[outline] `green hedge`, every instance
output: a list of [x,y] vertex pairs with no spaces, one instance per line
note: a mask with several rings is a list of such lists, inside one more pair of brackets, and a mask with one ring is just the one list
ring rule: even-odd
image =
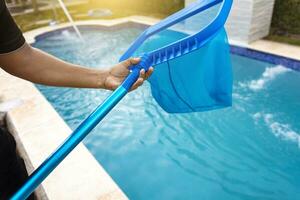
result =
[[183,8],[184,6],[184,0],[112,0],[102,1],[94,0],[90,0],[93,4],[97,4],[99,6],[104,6],[110,8],[114,8],[128,10],[134,10],[142,12],[145,12],[145,14],[152,13],[159,13],[165,15],[169,15]]
[[288,34],[300,35],[300,0],[276,0],[272,22],[272,31],[274,34],[283,35],[290,35]]

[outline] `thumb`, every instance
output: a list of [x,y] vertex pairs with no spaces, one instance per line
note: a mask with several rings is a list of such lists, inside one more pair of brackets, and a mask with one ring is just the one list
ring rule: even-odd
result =
[[135,65],[139,63],[140,62],[140,58],[136,58],[138,57],[134,58],[130,58],[125,61],[124,60],[124,64],[126,67],[127,68],[132,67],[130,66]]

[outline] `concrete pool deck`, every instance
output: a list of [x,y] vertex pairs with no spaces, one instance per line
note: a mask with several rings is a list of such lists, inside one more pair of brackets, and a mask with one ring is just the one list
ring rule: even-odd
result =
[[[50,104],[32,83],[20,79],[12,76],[0,69],[0,103],[0,111],[6,112],[6,120],[8,129],[14,136],[17,142],[18,151],[25,161],[29,174],[35,169],[66,139],[71,132],[71,130]],[[126,200],[126,196],[117,185],[105,171],[83,144],[80,144],[54,171],[43,183],[41,188],[36,192],[39,199],[62,199],[66,200],[83,199],[111,199]]]
[[[20,154],[25,158],[26,163],[29,173],[39,166],[44,159],[52,153],[71,132],[68,126],[49,103],[32,83],[14,77],[0,70],[0,110],[7,112],[6,118],[9,130],[15,137],[17,141]],[[90,153],[83,144],[80,144],[67,158],[45,181],[37,192],[40,199],[112,199],[127,199],[126,196]],[[250,44],[240,44],[230,41],[230,43],[236,45],[255,50],[295,59],[300,61],[300,47],[261,40]],[[97,25],[109,27],[120,24],[131,22],[147,25],[152,25],[156,23],[161,19],[141,16],[132,16],[124,18],[111,20],[93,20],[76,22],[77,25]],[[69,27],[69,23],[62,24],[41,28],[24,33],[24,35],[28,43],[34,43],[36,37],[44,33],[58,29]]]

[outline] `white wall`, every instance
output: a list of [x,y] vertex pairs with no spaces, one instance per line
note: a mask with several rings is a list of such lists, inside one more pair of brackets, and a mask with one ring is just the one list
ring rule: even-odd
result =
[[[275,0],[234,0],[232,9],[228,20],[226,26],[230,39],[233,40],[244,43],[248,43],[262,38],[268,35],[270,28],[271,21],[273,10]],[[196,0],[185,0],[187,5]]]

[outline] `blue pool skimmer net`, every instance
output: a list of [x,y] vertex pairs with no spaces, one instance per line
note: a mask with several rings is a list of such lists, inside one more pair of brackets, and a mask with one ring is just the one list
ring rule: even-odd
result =
[[[182,113],[206,111],[231,106],[232,100],[232,69],[230,60],[229,47],[225,30],[224,25],[228,17],[232,4],[232,0],[199,0],[186,8],[174,14],[155,25],[150,27],[144,31],[130,47],[120,59],[122,61],[133,56],[141,56],[141,62],[137,65],[131,67],[131,72],[121,85],[88,117],[79,126],[52,155],[47,158],[30,176],[25,184],[14,195],[10,200],[25,200],[42,182],[64,159],[121,100],[129,91],[132,86],[139,77],[140,71],[142,69],[148,70],[150,66],[154,66],[155,70],[149,81],[151,85],[152,95],[160,106],[167,112],[172,113]],[[186,30],[183,32],[179,32],[175,30]],[[196,27],[198,30],[191,30]]]

